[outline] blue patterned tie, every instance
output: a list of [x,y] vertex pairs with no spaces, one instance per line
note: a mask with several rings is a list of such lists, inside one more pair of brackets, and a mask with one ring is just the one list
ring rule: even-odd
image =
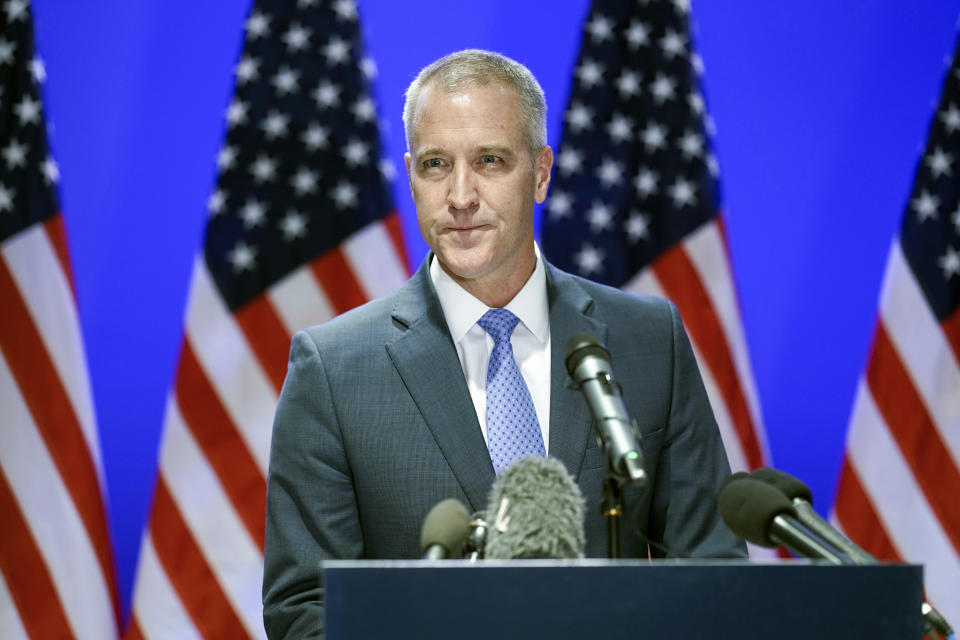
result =
[[494,339],[494,346],[490,357],[486,379],[486,422],[489,452],[495,470],[498,474],[517,458],[530,455],[546,456],[542,434],[530,394],[514,358],[510,337],[520,319],[506,309],[491,309],[477,323]]

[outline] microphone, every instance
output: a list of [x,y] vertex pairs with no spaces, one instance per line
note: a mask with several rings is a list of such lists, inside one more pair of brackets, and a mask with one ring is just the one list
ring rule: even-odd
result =
[[626,484],[642,487],[647,481],[640,441],[639,430],[629,417],[621,396],[620,389],[612,376],[610,352],[595,338],[587,334],[576,334],[565,343],[564,358],[567,372],[584,394],[593,415],[611,474]]
[[799,521],[824,540],[848,556],[853,563],[861,565],[876,563],[876,559],[854,543],[817,514],[812,505],[813,499],[809,487],[798,479],[784,472],[771,468],[760,468],[753,471],[749,476],[775,487],[785,494],[792,502],[797,514]]
[[754,478],[740,476],[729,479],[718,494],[718,505],[721,516],[731,530],[737,535],[757,545],[768,547],[784,546],[797,555],[810,558],[824,559],[836,565],[849,564],[848,559],[798,521],[796,510],[788,498],[778,489]]
[[487,519],[492,521],[488,530],[485,551],[485,559],[550,558],[583,558],[585,544],[584,521],[584,499],[579,487],[559,459],[529,455],[516,461],[502,471],[492,485],[487,510]]
[[423,559],[432,560],[439,560],[459,556],[468,533],[468,512],[460,501],[450,498],[437,503],[430,511],[426,517],[422,526],[420,542]]
[[[751,473],[750,477],[764,482],[778,489],[791,500],[800,521],[812,531],[840,551],[846,554],[855,565],[870,565],[877,564],[876,558],[864,550],[823,519],[812,507],[813,498],[809,487],[800,480],[784,472],[771,468],[758,468]],[[953,631],[946,619],[927,602],[923,602],[921,610],[924,621],[924,633],[935,632],[948,637]]]
[[489,526],[484,512],[477,512],[470,516],[468,525],[469,530],[464,547],[464,554],[470,562],[474,562],[479,559],[484,557],[486,542],[489,530]]

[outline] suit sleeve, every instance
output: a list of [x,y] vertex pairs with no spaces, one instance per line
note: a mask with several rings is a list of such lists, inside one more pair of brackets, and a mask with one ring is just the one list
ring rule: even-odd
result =
[[668,423],[656,481],[657,493],[653,498],[652,537],[661,539],[673,557],[746,557],[745,543],[735,536],[721,519],[717,507],[717,493],[730,474],[730,468],[719,432],[693,352],[676,307],[670,303],[673,343],[672,390]]
[[274,421],[268,477],[265,548],[264,553],[263,612],[265,628],[269,638],[323,637],[323,586],[320,582],[319,563],[323,560],[361,557],[363,545],[356,500],[330,384],[317,344],[307,332],[299,332],[293,339],[288,370]]

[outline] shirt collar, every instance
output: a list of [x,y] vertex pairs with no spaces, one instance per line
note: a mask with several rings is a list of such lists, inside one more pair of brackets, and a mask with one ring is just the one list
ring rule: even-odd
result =
[[[463,288],[442,269],[435,255],[431,255],[431,260],[429,273],[438,297],[454,343],[459,343],[467,333],[490,308]],[[521,289],[505,307],[517,316],[526,328],[542,343],[546,343],[549,335],[549,327],[545,269],[539,248],[535,243],[536,263],[534,272]]]

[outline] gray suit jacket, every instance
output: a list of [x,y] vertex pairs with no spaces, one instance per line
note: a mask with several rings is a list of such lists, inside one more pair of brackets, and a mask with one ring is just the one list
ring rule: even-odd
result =
[[[430,258],[406,284],[395,292],[294,337],[287,375],[275,420],[268,481],[264,589],[264,620],[270,637],[302,637],[322,631],[322,587],[318,581],[318,561],[333,558],[419,558],[419,529],[428,510],[443,498],[458,498],[472,511],[484,510],[495,475],[454,345],[426,267]],[[716,509],[716,492],[730,473],[719,433],[688,341],[675,306],[658,298],[630,295],[565,273],[546,264],[552,348],[549,455],[560,459],[576,479],[586,499],[586,552],[593,557],[606,556],[606,526],[599,507],[606,467],[593,434],[592,416],[581,392],[570,384],[563,362],[563,345],[572,334],[588,332],[607,344],[613,356],[613,369],[631,416],[639,423],[650,482],[645,491],[626,490],[624,496],[628,517],[622,519],[621,556],[642,558],[649,555],[645,535],[679,557],[744,557],[746,548],[721,522]]]

